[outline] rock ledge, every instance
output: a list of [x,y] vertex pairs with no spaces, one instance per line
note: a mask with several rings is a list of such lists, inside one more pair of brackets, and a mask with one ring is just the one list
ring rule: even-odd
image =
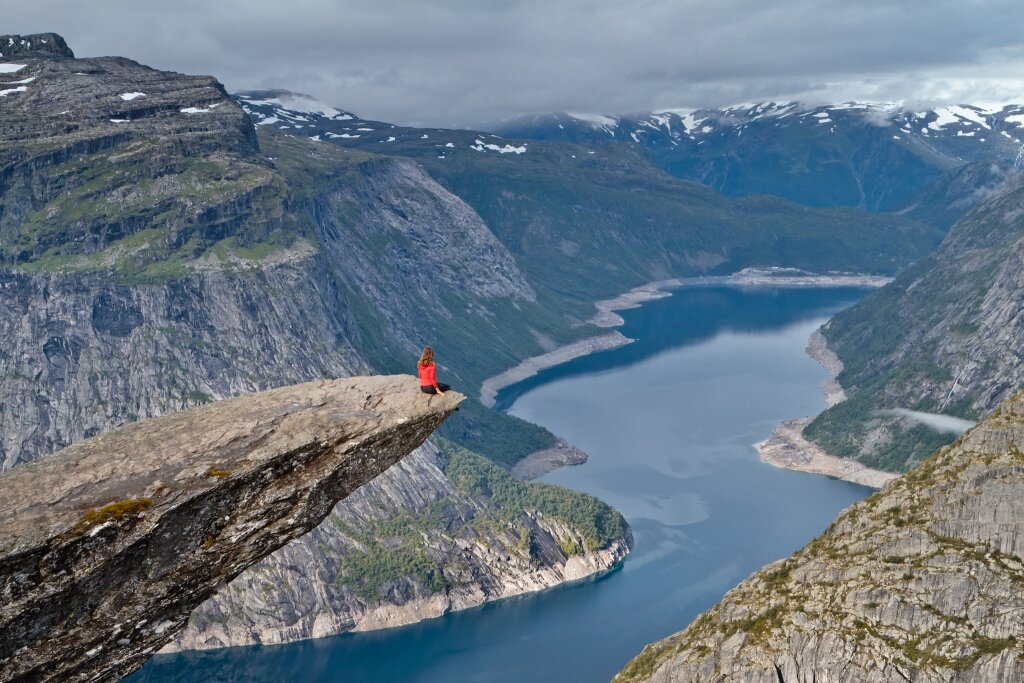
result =
[[391,376],[320,381],[268,391],[122,427],[0,476],[0,680],[49,681],[112,680],[137,669],[184,626],[192,610],[242,570],[322,522],[333,506],[419,446],[463,398],[453,391],[440,398],[422,395],[413,377]]

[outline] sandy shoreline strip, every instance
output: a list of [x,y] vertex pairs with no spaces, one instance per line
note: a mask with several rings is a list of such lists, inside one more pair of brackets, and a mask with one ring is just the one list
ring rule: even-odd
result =
[[663,291],[684,287],[718,285],[764,287],[880,287],[890,282],[893,278],[861,274],[816,274],[786,268],[764,269],[748,268],[731,275],[667,279],[642,285],[612,299],[595,302],[598,313],[587,322],[599,327],[613,327],[622,325],[624,321],[615,311],[635,308],[648,301],[671,296],[671,291]]
[[[769,269],[746,269],[732,275],[669,279],[651,282],[632,289],[614,298],[595,302],[597,313],[586,322],[597,327],[608,328],[621,326],[625,321],[616,311],[636,308],[646,302],[671,296],[672,292],[667,290],[690,286],[721,285],[767,287],[839,287],[846,286],[879,287],[890,282],[891,278],[860,274],[816,274],[784,268]],[[479,399],[485,406],[493,408],[498,391],[535,375],[543,370],[582,356],[634,342],[617,331],[580,340],[540,355],[527,358],[517,365],[482,382]]]
[[[764,287],[841,287],[846,286],[879,287],[890,282],[892,278],[862,274],[835,273],[831,274],[815,274],[788,268],[748,268],[731,275],[665,279],[636,287],[614,298],[595,302],[597,312],[588,322],[597,327],[607,328],[621,326],[625,321],[616,311],[636,308],[646,302],[671,296],[671,289],[689,286],[722,285]],[[588,354],[618,347],[636,341],[616,332],[581,340],[524,360],[517,365],[484,381],[480,391],[480,400],[486,407],[493,407],[499,390],[531,377],[543,370]],[[512,474],[523,480],[533,479],[562,466],[582,464],[587,458],[586,453],[559,437],[552,447],[531,453],[513,467]],[[827,406],[846,397],[834,377],[842,368],[839,359],[828,348],[823,336],[817,333],[820,338],[813,351],[814,335],[807,351],[833,374],[832,386],[825,386]],[[777,465],[801,470],[794,460],[792,465]],[[776,464],[766,459],[762,452],[762,460]],[[823,471],[831,476],[841,476]]]
[[[878,489],[900,475],[871,468],[851,459],[832,455],[804,437],[803,430],[815,418],[806,417],[783,421],[766,440],[754,444],[762,461],[777,467],[833,477]],[[846,399],[846,394],[836,378],[843,368],[841,360],[828,346],[827,341],[820,330],[816,330],[809,338],[806,350],[809,356],[820,363],[829,372],[830,378],[820,385],[825,395],[826,409]]]
[[767,439],[754,445],[760,455],[761,460],[777,467],[815,474],[824,475],[879,489],[900,475],[870,468],[854,460],[830,455],[803,436],[803,429],[814,419],[811,417],[783,421]]
[[547,353],[525,359],[519,364],[499,374],[485,380],[481,386],[480,401],[489,408],[494,406],[497,393],[502,389],[517,383],[537,374],[542,370],[561,364],[578,357],[628,344],[635,340],[626,337],[617,331],[606,334],[587,338],[555,349]]

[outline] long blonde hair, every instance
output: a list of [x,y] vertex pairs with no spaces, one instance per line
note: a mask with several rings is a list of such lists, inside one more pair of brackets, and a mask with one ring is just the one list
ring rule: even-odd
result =
[[425,346],[418,362],[418,366],[424,367],[433,363],[434,361],[434,352],[431,346]]

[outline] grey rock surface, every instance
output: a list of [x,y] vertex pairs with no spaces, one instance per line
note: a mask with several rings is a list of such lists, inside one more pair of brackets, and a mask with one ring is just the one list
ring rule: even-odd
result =
[[[338,505],[324,524],[253,567],[195,611],[187,627],[167,649],[172,650],[280,643],[347,632],[395,627],[496,600],[543,589],[610,570],[624,558],[633,543],[629,534],[604,548],[589,548],[579,530],[552,516],[528,510],[510,523],[496,524],[489,520],[490,503],[486,498],[457,491],[441,469],[442,454],[430,442]],[[397,540],[378,531],[390,521],[403,516],[416,528],[422,553],[439,567],[447,587],[432,590],[419,576],[397,576],[378,594],[370,597],[354,589],[343,574],[346,558],[364,552],[368,536],[387,544]],[[585,551],[570,555],[562,547],[571,542]],[[521,543],[524,536],[532,540],[528,546]]]
[[62,36],[54,33],[42,33],[21,36],[14,34],[0,35],[0,58],[38,57],[37,56],[74,58],[74,54],[67,44]]
[[837,682],[946,681],[1010,682],[1024,680],[1024,421],[1024,395],[1017,394],[966,435],[878,493],[844,511],[823,535],[789,558],[767,566],[729,592],[717,606],[700,616],[685,631],[649,646],[620,673],[615,681],[739,681],[750,683],[833,681]]
[[133,671],[181,629],[193,608],[248,566],[319,524],[338,502],[417,448],[463,399],[456,391],[432,398],[421,394],[412,376],[350,378],[285,387],[136,423],[79,443],[55,455],[0,476],[0,596],[0,679],[34,681],[107,680]]
[[[474,210],[431,178],[418,163],[347,150],[255,127],[213,78],[161,72],[120,58],[83,59],[32,51],[15,58],[25,68],[0,76],[0,82],[28,80],[23,90],[0,98],[0,252],[0,403],[0,472],[13,469],[127,423],[292,383],[365,374],[407,358],[411,367],[422,345],[438,338],[486,340],[469,349],[473,360],[502,366],[516,359],[506,331],[493,323],[499,306],[507,317],[520,306],[537,306],[533,290],[510,255]],[[536,516],[520,522],[544,539],[549,552],[537,557],[486,554],[487,545],[515,544],[514,531],[476,533],[467,522],[489,512],[488,501],[457,495],[430,446],[336,508],[332,518],[348,523],[347,537],[333,521],[276,552],[226,586],[200,613],[214,617],[190,628],[181,641],[199,647],[250,642],[279,642],[346,630],[401,623],[608,569],[628,550],[624,539],[611,551],[566,557],[554,535],[577,533]],[[474,569],[461,577],[459,593],[436,592],[406,576],[385,599],[367,602],[337,580],[338,566],[376,524],[399,518],[410,524],[441,499],[452,501],[452,542],[462,533],[463,547],[431,546],[440,560],[462,554]],[[460,378],[442,364],[443,379],[462,387],[473,369],[459,362]]]

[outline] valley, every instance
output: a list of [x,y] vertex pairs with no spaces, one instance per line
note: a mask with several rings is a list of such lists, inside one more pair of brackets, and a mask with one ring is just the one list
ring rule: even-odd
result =
[[[1016,498],[1022,320],[1023,106],[762,103],[628,115],[540,114],[503,121],[489,129],[417,127],[368,119],[289,90],[229,90],[216,78],[153,68],[124,57],[78,57],[60,34],[0,35],[0,472],[12,482],[115,430],[229,406],[296,384],[411,372],[422,346],[435,346],[440,378],[468,397],[428,440],[418,432],[384,468],[336,496],[302,532],[270,534],[259,552],[201,582],[202,604],[175,605],[160,632],[135,642],[112,637],[110,619],[67,640],[76,674],[88,680],[92,657],[107,677],[128,674],[167,645],[132,681],[294,679],[308,652],[322,653],[309,675],[325,680],[338,665],[372,680],[454,680],[473,670],[496,680],[607,680],[684,680],[805,680],[808,671],[839,672],[847,661],[868,679],[1012,680],[1018,672]],[[13,611],[3,625],[12,645],[27,632]],[[389,647],[408,653],[398,661],[379,662]],[[33,671],[52,673],[42,647]]]

